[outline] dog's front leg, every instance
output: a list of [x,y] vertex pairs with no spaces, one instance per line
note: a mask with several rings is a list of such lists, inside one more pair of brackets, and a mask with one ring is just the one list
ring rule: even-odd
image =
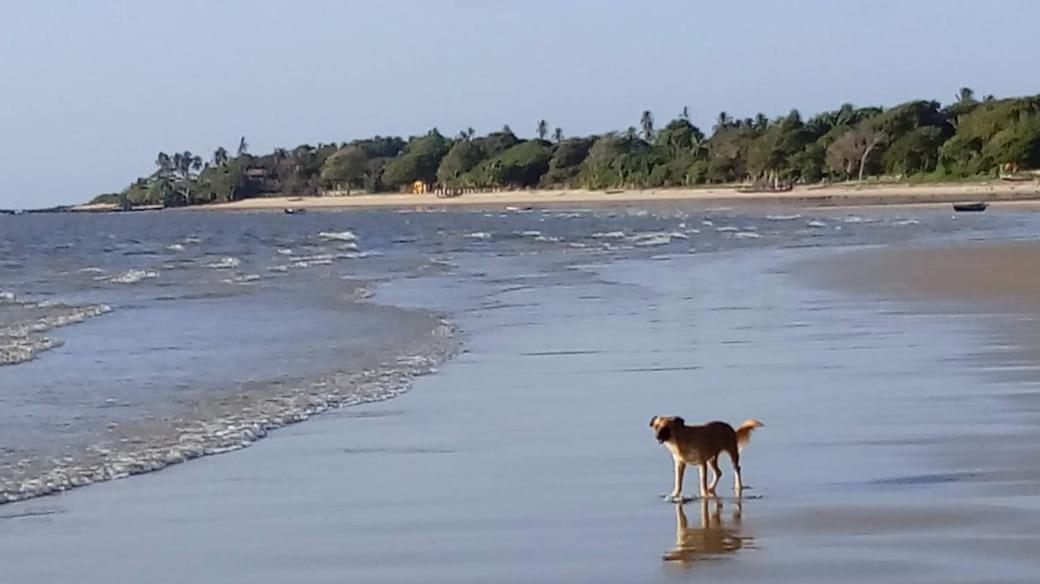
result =
[[668,498],[674,501],[677,500],[681,501],[681,495],[684,473],[686,464],[677,458],[675,461],[674,478],[674,487],[672,492]]
[[705,500],[708,496],[707,473],[707,466],[705,462],[700,462],[698,466],[699,471],[700,487],[700,497]]

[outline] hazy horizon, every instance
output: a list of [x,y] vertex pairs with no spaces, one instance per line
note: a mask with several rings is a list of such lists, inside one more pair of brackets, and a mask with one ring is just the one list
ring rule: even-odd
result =
[[710,7],[669,0],[646,6],[591,1],[514,3],[493,1],[349,3],[314,1],[288,5],[272,1],[208,3],[195,0],[176,4],[110,1],[83,3],[67,0],[2,7],[0,149],[7,179],[0,190],[0,208],[40,207],[84,201],[101,192],[119,191],[136,177],[151,173],[156,152],[191,150],[207,158],[218,145],[232,150],[243,135],[255,153],[304,143],[339,142],[376,134],[409,136],[437,127],[448,136],[470,126],[483,133],[508,124],[520,135],[530,136],[542,117],[568,135],[587,135],[637,125],[641,111],[650,109],[661,124],[689,106],[692,120],[707,131],[720,110],[740,119],[762,112],[772,117],[796,108],[806,116],[847,103],[890,106],[916,97],[949,103],[960,86],[972,87],[978,95],[1013,96],[1040,93],[1028,74],[1034,53],[1032,36],[1040,5],[1023,0],[959,5],[931,0],[906,3],[890,0],[844,4],[814,0],[797,6],[748,1]]

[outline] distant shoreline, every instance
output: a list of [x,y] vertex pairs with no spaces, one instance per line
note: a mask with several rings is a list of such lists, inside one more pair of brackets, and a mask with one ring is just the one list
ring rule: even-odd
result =
[[[691,202],[709,204],[787,205],[813,207],[936,204],[971,201],[1005,202],[1040,201],[1040,185],[1034,182],[1019,182],[990,181],[979,183],[965,183],[914,185],[910,184],[807,186],[784,192],[742,192],[736,187],[594,191],[578,189],[564,190],[523,190],[470,193],[456,197],[438,198],[431,194],[377,194],[345,195],[333,194],[311,197],[285,196],[254,198],[232,202],[183,208],[194,211],[225,211],[305,209],[493,207],[515,206],[534,207],[576,204],[595,204],[661,202]],[[119,211],[115,205],[90,204],[71,207],[73,212],[96,212]]]

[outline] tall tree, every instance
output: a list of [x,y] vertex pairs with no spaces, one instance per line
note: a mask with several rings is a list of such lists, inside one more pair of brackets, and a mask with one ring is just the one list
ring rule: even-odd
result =
[[654,121],[652,113],[648,110],[647,110],[642,113],[640,123],[644,139],[648,142],[652,142],[654,135]]
[[539,139],[544,141],[548,133],[548,123],[543,119],[537,123],[536,131]]
[[715,131],[726,128],[732,123],[732,118],[724,110],[718,114],[715,126]]
[[214,165],[220,167],[228,163],[229,157],[227,150],[223,147],[218,147],[213,154],[213,161]]
[[239,144],[237,150],[237,155],[240,156],[247,154],[249,147],[245,137],[241,136]]
[[683,107],[679,116],[679,119],[687,121],[689,121],[690,117],[689,106],[683,106]]
[[170,171],[173,165],[171,157],[165,152],[159,152],[156,159],[155,163],[159,168],[160,174],[165,173]]
[[562,142],[564,136],[562,128],[556,127],[553,133],[553,140],[558,143]]
[[972,104],[976,102],[974,95],[974,90],[968,87],[963,87],[959,89],[956,95],[956,102],[959,104]]
[[858,168],[858,180],[862,181],[864,176],[869,158],[876,148],[887,139],[887,135],[878,129],[868,120],[847,131],[840,136],[826,149],[826,163],[833,171],[843,173],[848,179]]
[[320,169],[320,178],[322,182],[331,187],[341,189],[346,188],[348,195],[352,188],[360,184],[368,167],[368,158],[362,150],[356,146],[348,146],[338,150],[327,158]]

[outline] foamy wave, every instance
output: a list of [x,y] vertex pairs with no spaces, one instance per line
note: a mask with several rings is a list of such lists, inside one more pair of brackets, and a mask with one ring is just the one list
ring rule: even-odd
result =
[[234,257],[223,257],[216,261],[205,264],[207,268],[218,269],[235,269],[241,265],[241,260]]
[[591,235],[592,238],[601,239],[624,239],[626,236],[625,232],[621,231],[613,231],[611,232],[598,232]]
[[343,231],[341,232],[321,232],[317,235],[322,239],[334,241],[353,242],[357,240],[357,236],[351,231]]
[[332,259],[330,258],[328,259],[302,260],[298,261],[292,263],[291,266],[295,268],[307,268],[317,266],[326,266],[332,264]]
[[799,214],[791,214],[787,215],[767,215],[766,219],[770,221],[788,221],[800,219],[803,216]]
[[261,276],[258,274],[245,274],[247,275],[242,275],[229,279],[224,280],[224,283],[243,284],[250,284],[255,283],[261,280]]
[[45,337],[43,334],[55,328],[82,322],[92,317],[111,312],[111,307],[104,305],[70,306],[49,302],[20,302],[14,294],[9,292],[0,294],[0,304],[3,308],[0,329],[0,365],[12,365],[32,360],[41,352],[63,345],[61,340]]
[[672,238],[667,234],[645,234],[634,238],[634,245],[640,247],[653,247],[667,245],[672,242]]
[[474,239],[479,240],[490,240],[492,236],[487,232],[474,232],[465,235],[466,238]]
[[392,356],[376,368],[337,374],[304,385],[284,384],[246,395],[250,402],[245,404],[241,393],[211,401],[193,411],[207,413],[204,418],[179,421],[165,425],[142,426],[128,431],[147,436],[147,441],[119,439],[119,432],[128,430],[118,427],[110,428],[117,435],[106,445],[95,445],[76,461],[51,459],[25,469],[18,467],[11,476],[0,477],[0,503],[11,502],[57,493],[98,482],[154,471],[200,457],[242,449],[267,436],[271,430],[304,420],[332,409],[389,399],[407,391],[415,377],[436,371],[436,366],[458,352],[460,345],[456,329],[446,321],[439,321],[426,336]]
[[808,227],[815,228],[824,228],[828,226],[824,221],[818,220],[810,220],[807,224]]
[[159,276],[158,272],[140,269],[131,269],[117,276],[110,278],[109,281],[113,283],[124,284],[133,284],[148,279],[153,279]]

